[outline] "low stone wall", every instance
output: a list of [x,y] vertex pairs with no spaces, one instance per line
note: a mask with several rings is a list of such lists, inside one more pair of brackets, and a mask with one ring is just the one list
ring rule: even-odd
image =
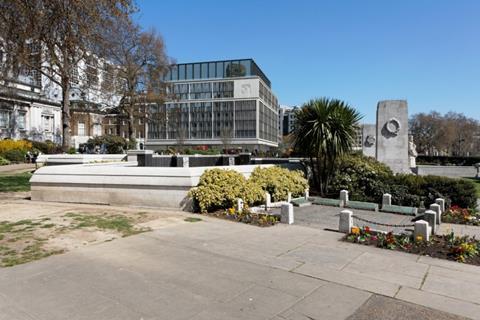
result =
[[122,161],[127,159],[127,154],[55,154],[53,155],[39,155],[36,162],[40,165],[54,165],[83,164],[103,162],[117,162]]
[[417,175],[432,175],[450,177],[456,178],[467,177],[475,177],[477,171],[475,167],[471,166],[446,166],[424,165],[417,165]]
[[[211,167],[137,167],[137,162],[119,162],[107,164],[75,165],[65,166],[46,166],[37,170],[31,179],[31,199],[37,201],[47,201],[114,205],[145,206],[181,209],[191,211],[191,206],[187,194],[190,189],[198,184],[199,179],[203,172]],[[248,177],[258,165],[245,165],[241,166],[224,166],[215,168],[233,169]],[[270,165],[263,165],[260,167],[267,167]]]

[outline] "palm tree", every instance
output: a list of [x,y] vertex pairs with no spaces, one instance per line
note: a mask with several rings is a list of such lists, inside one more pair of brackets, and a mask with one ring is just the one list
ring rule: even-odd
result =
[[295,112],[296,120],[293,134],[295,150],[300,153],[310,158],[313,174],[314,183],[322,196],[327,192],[330,181],[334,175],[338,158],[351,151],[355,140],[356,130],[358,123],[362,117],[358,111],[351,107],[346,103],[340,100],[324,98],[310,100]]

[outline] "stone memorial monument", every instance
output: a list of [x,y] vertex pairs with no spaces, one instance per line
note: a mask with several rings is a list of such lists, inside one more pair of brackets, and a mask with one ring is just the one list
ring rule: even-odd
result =
[[386,100],[378,102],[376,125],[364,125],[362,133],[363,134],[362,151],[364,155],[374,157],[379,161],[387,165],[396,173],[411,173],[411,169],[409,155],[408,120],[408,109],[406,100]]

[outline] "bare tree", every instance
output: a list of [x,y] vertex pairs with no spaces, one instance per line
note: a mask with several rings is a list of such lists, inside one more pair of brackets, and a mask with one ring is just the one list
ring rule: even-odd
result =
[[464,114],[452,112],[443,115],[437,112],[431,112],[427,114],[423,113],[412,115],[409,121],[409,128],[418,150],[420,154],[431,155],[439,154],[461,156],[479,154],[479,145],[480,125],[478,121],[474,119],[466,117]]
[[116,19],[127,19],[133,8],[131,0],[88,0],[76,1],[54,0],[10,0],[0,2],[0,37],[3,41],[4,50],[7,54],[7,64],[15,74],[20,70],[26,70],[35,77],[44,76],[51,83],[58,85],[61,89],[62,105],[63,140],[62,146],[65,151],[70,145],[71,130],[70,125],[70,91],[72,87],[71,81],[81,60],[85,61],[90,55],[98,52],[99,46],[102,42],[105,28],[113,24]]
[[142,31],[139,26],[128,19],[118,19],[108,31],[105,38],[108,39],[105,43],[104,50],[105,55],[116,68],[117,89],[116,93],[120,95],[121,99],[119,107],[121,112],[126,116],[128,125],[128,134],[130,140],[135,138],[133,130],[136,110],[143,104],[163,104],[165,97],[165,89],[163,79],[163,75],[168,69],[171,63],[165,52],[165,48],[163,40],[159,34],[154,30],[146,31]]

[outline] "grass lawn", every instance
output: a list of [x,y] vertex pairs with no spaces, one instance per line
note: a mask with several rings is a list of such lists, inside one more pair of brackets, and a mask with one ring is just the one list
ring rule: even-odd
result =
[[26,191],[30,191],[30,186],[29,179],[31,178],[32,174],[28,172],[23,173],[13,174],[0,174],[0,192],[13,192]]
[[473,182],[474,182],[476,188],[477,196],[479,199],[480,197],[480,179],[472,178],[466,178],[464,179],[469,180]]

